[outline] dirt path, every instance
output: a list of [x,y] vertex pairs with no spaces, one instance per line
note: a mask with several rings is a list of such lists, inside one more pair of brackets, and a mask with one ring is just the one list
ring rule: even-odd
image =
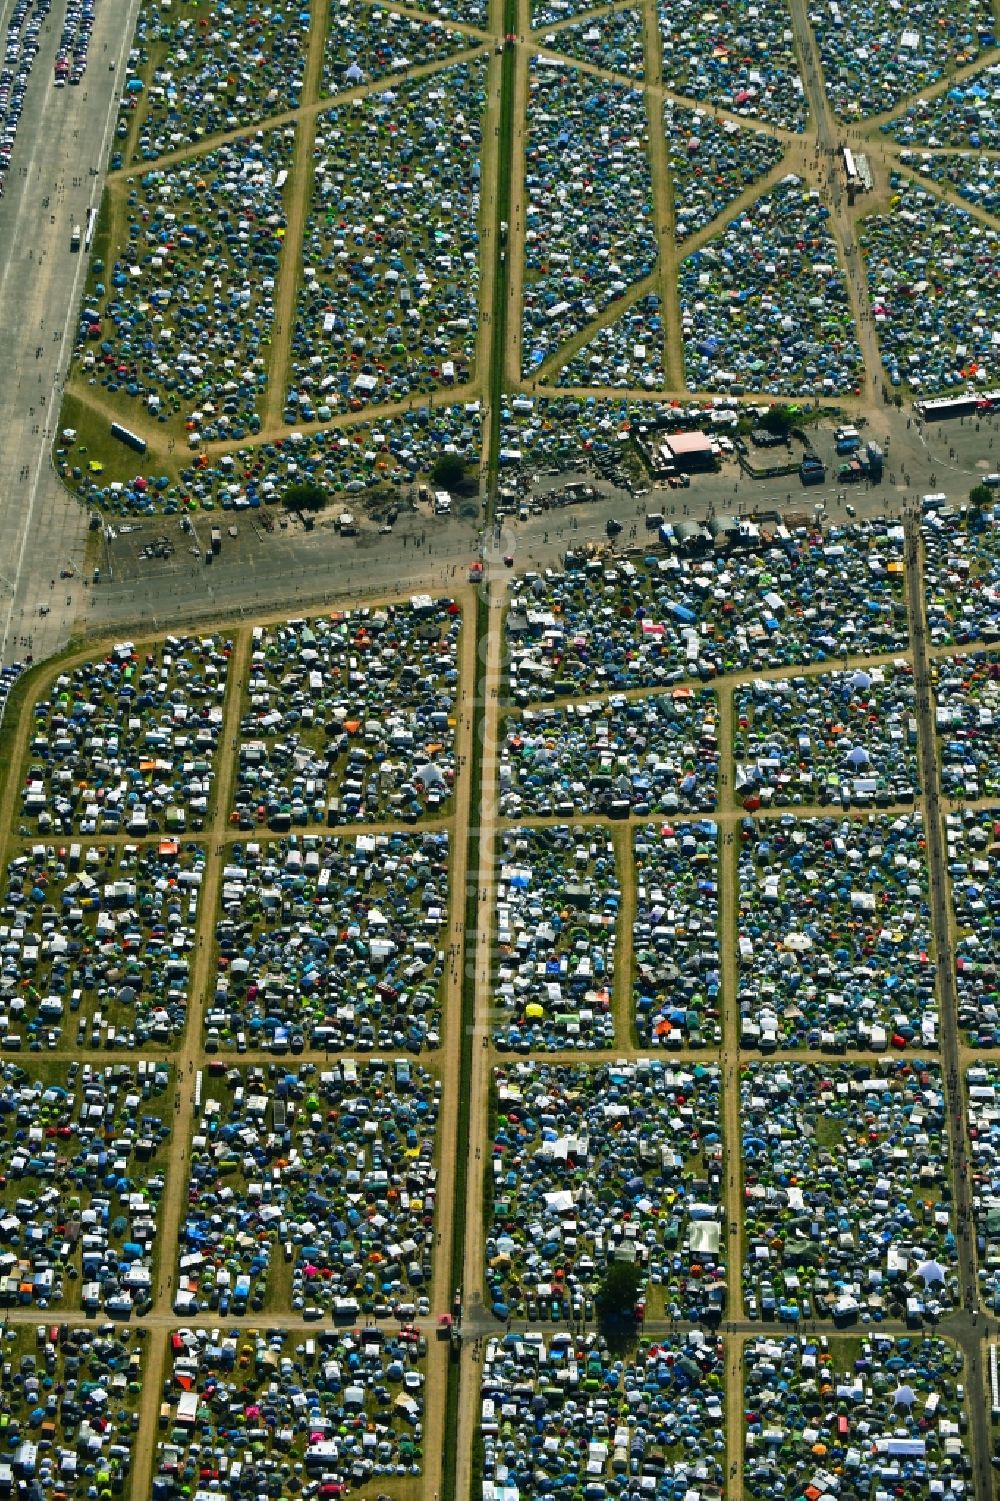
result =
[[[471,1054],[471,1078],[463,1081],[470,1098],[467,1197],[468,1213],[462,1283],[465,1309],[476,1315],[485,1311],[483,1300],[484,1221],[482,1183],[489,1154],[488,1109],[492,1050],[489,1045],[494,894],[495,880],[494,849],[497,788],[497,710],[501,660],[502,621],[505,591],[503,578],[490,583],[487,595],[488,621],[484,686],[485,694],[479,813],[478,919],[476,933],[476,1003]],[[470,1467],[479,1412],[479,1363],[469,1341],[462,1342],[461,1381],[458,1423],[456,1498],[470,1498]]]
[[[182,1045],[172,1059],[178,1100],[172,1126],[172,1159],[157,1217],[160,1228],[159,1257],[159,1280],[152,1312],[159,1319],[171,1317],[177,1267],[177,1255],[189,1174],[188,1152],[194,1117],[194,1077],[202,1056],[202,1012],[209,986],[214,951],[213,934],[222,863],[222,849],[215,836],[223,829],[237,763],[236,754],[225,755],[225,747],[235,746],[239,722],[241,686],[249,659],[250,640],[248,631],[238,632],[230,662],[219,750],[219,772],[214,786],[215,806],[206,836],[207,853],[198,906],[198,943],[191,965],[187,1020]],[[149,1400],[143,1403],[133,1470],[135,1477],[150,1477],[157,1432],[159,1401]],[[159,1393],[162,1384],[166,1342],[165,1334],[154,1341],[147,1378],[149,1393]]]
[[[474,691],[476,670],[475,594],[468,585],[454,595],[464,607],[459,667],[461,688],[456,736],[456,762],[459,768],[458,789],[451,838],[452,845],[447,938],[447,967],[442,1007],[443,1021],[441,1050],[428,1056],[444,1082],[438,1129],[438,1192],[436,1197],[434,1268],[431,1295],[432,1312],[436,1315],[449,1309],[452,1281],[452,1245],[457,1169],[457,1128],[460,1099],[457,1084],[461,1073],[463,988],[465,972],[465,931],[464,922],[469,830],[472,804],[471,778]],[[443,1437],[447,1396],[449,1345],[434,1338],[429,1345],[425,1395],[428,1431],[438,1439],[424,1444],[425,1464],[422,1494],[437,1495],[442,1485]]]
[[[474,373],[483,394],[484,416],[479,467],[481,487],[485,485],[492,462],[493,425],[491,420],[492,384],[488,377],[495,335],[494,320],[497,315],[495,266],[500,232],[498,205],[500,152],[494,151],[484,155],[479,221],[480,248],[479,261],[480,280],[479,317]],[[482,135],[484,141],[496,140],[499,135],[501,113],[502,55],[494,52],[488,68],[486,105],[483,118]]]
[[[981,206],[965,198],[949,183],[936,181],[919,172],[915,166],[900,163],[897,154],[893,154],[891,158],[892,167],[913,178],[921,187],[956,207],[984,226],[995,231],[998,226],[997,216]],[[865,212],[871,213],[871,198],[863,206]],[[964,154],[972,157],[979,156],[976,151],[968,151]],[[891,191],[886,183],[886,196]],[[860,202],[857,206],[860,213],[862,206]]]
[[234,749],[238,735],[241,689],[250,656],[250,634],[247,630],[237,633],[230,663],[222,732],[220,736],[214,812],[204,837],[207,852],[198,906],[199,943],[191,965],[187,1024],[181,1049],[175,1056],[180,1104],[173,1123],[174,1160],[159,1213],[163,1229],[160,1254],[162,1285],[154,1307],[159,1309],[171,1306],[179,1235],[188,1176],[186,1154],[194,1116],[194,1072],[202,1057],[202,1010],[210,988],[214,953],[214,921],[224,859],[220,836],[225,829],[237,768],[237,758]]
[[[804,163],[799,161],[798,143],[792,143],[785,155],[767,172],[756,179],[726,205],[717,216],[677,246],[678,264],[680,259],[685,259],[712,241],[729,222],[751,206],[759,198],[768,192],[791,170],[800,170],[805,176]],[[789,157],[794,157],[795,167]]]
[[[721,1014],[722,1018],[722,1131],[727,1170],[723,1188],[725,1215],[727,1298],[727,1320],[742,1319],[742,1181],[739,1109],[740,1041],[740,1012],[737,998],[738,862],[739,843],[730,825],[744,811],[733,803],[731,780],[720,782],[719,846],[718,851],[719,925],[718,930]],[[720,746],[731,746],[734,718],[732,691],[720,694],[718,737]],[[729,1452],[730,1464],[739,1455]]]
[[645,4],[643,8],[645,103],[649,141],[649,160],[653,192],[653,216],[658,254],[658,261],[655,274],[662,312],[662,370],[666,386],[683,385],[683,371],[677,279],[676,225],[673,180],[669,167],[669,144],[664,125],[664,98],[662,90],[662,39],[656,4]]
[[[72,397],[103,421],[120,420],[122,413],[112,398],[99,386],[91,386],[81,367],[73,365],[71,379],[66,383],[65,394]],[[151,455],[158,445],[163,453],[165,462],[169,458],[167,444],[179,429],[170,432],[170,424],[159,424],[148,412],[144,406],[137,406],[134,415],[130,412],[128,420],[129,429],[145,440]],[[185,455],[181,454],[180,458],[183,463]]]
[[[524,253],[526,226],[525,156],[527,142],[530,50],[519,43],[514,72],[508,242],[506,249],[508,304],[503,362],[503,380],[508,388],[517,389],[521,386],[522,364],[522,307],[524,283]],[[518,31],[519,36],[523,34],[528,22],[522,7]]]
[[[725,1046],[684,1046],[662,1050],[628,1039],[626,1023],[626,1041],[618,1031],[614,1045],[600,1049],[560,1049],[544,1053],[545,1064],[579,1065],[583,1063],[602,1063],[659,1053],[674,1064],[693,1065],[697,1063],[722,1062],[726,1052]],[[741,1054],[741,1067],[751,1062],[818,1062],[835,1057],[839,1063],[871,1063],[886,1059],[889,1054],[850,1048],[835,1055],[817,1049],[780,1047],[765,1055],[756,1051]],[[245,1053],[228,1052],[214,1055],[230,1067],[268,1066],[277,1060],[274,1052],[250,1049]],[[123,1061],[124,1054],[98,1048],[83,1048],[73,1051],[73,1059],[96,1068]],[[308,1063],[324,1068],[338,1053],[307,1047],[293,1058],[296,1068]],[[965,1042],[959,1044],[958,1055],[964,1068],[982,1060],[983,1050]],[[400,1055],[397,1050],[365,1052],[364,1062],[390,1064]],[[152,1048],[143,1051],[142,1058],[173,1064],[176,1055]],[[426,1065],[433,1070],[441,1067],[441,1053],[424,1054]],[[494,1061],[511,1060],[512,1056],[494,1049]],[[628,994],[621,1005],[627,1021]],[[352,1050],[340,1050],[352,1057]]]
[[[307,214],[311,205],[315,172],[314,152],[317,112],[301,113],[297,126],[294,157],[285,204],[286,221],[285,252],[280,264],[274,307],[274,327],[262,423],[265,428],[277,424],[284,409],[291,355],[291,341],[296,299],[304,252],[303,235]],[[316,103],[320,87],[327,32],[328,7],[320,7],[320,18],[311,25],[301,97],[307,106]]]
[[287,207],[286,252],[281,263],[274,307],[274,326],[264,403],[261,415],[264,431],[285,425],[282,416],[288,389],[292,334],[296,313],[296,300],[303,259],[303,236],[308,207],[311,202],[315,170],[313,155],[316,121],[301,119],[297,125],[294,163],[290,176],[291,200]]
[[865,271],[856,247],[854,223],[846,202],[841,163],[835,146],[843,134],[833,116],[826,93],[819,50],[808,17],[806,0],[789,0],[789,11],[793,33],[802,64],[803,80],[814,126],[813,137],[819,156],[812,174],[817,175],[830,213],[827,226],[836,244],[839,263],[844,272],[856,337],[862,356],[862,369],[858,374],[862,400],[872,405],[884,383],[880,350],[875,331]]
[[[386,78],[375,79],[329,96],[318,97],[290,109],[266,116],[258,121],[205,137],[192,144],[161,155],[148,167],[160,170],[174,166],[231,142],[254,136],[262,130],[271,131],[325,111],[383,91],[390,86],[398,87],[404,81],[422,78],[448,67],[471,61],[485,50],[484,43],[480,42],[443,60],[435,59],[423,64],[416,64]],[[109,184],[135,175],[145,164],[131,163],[107,175]]]
[[[863,820],[875,817],[890,818],[913,812],[913,804],[897,802],[882,807],[853,805],[845,809],[839,804],[785,804],[757,809],[751,814],[755,822],[779,819],[790,816],[799,819],[834,817],[849,820]],[[668,814],[661,810],[645,814],[631,814],[616,821],[616,825],[627,828],[658,824],[671,819],[709,818],[729,827],[751,815],[741,806],[695,809]],[[549,814],[527,813],[517,817],[501,816],[498,820],[498,828],[509,829],[528,823],[534,826],[543,827],[570,823],[583,826],[608,826],[608,815],[601,812],[574,812],[570,814]]]
[[[633,284],[620,296],[610,303],[594,318],[542,362],[530,383],[533,391],[537,381],[547,385],[554,382],[560,371],[567,366],[580,350],[593,339],[600,330],[617,321],[642,297],[652,292],[660,292],[661,273],[658,267],[653,272]],[[572,389],[575,393],[577,388],[574,382]],[[554,389],[559,390],[563,389],[555,384]],[[652,392],[645,391],[647,398]]]
[[[847,658],[774,667],[743,669],[733,673],[724,673],[706,682],[697,677],[686,678],[673,683],[614,690],[614,698],[630,702],[659,695],[665,696],[694,689],[698,690],[737,687],[743,684],[759,681],[778,681],[792,677],[814,677],[860,667],[885,666],[908,656],[908,649],[902,648],[896,651],[870,654],[851,654]],[[602,696],[583,688],[579,694],[565,695],[543,703],[536,701],[523,706],[504,705],[504,715],[519,717],[525,713],[546,711],[561,708],[570,704],[594,702]],[[962,649],[965,653],[974,649],[970,646]]]
[[726,1446],[729,1471],[725,1484],[724,1493],[727,1501],[743,1501],[743,1419],[742,1366],[743,1337],[730,1335],[726,1343],[726,1397],[725,1402]]
[[148,1329],[146,1363],[143,1379],[144,1396],[140,1416],[140,1424],[131,1461],[132,1494],[135,1498],[152,1493],[153,1464],[158,1436],[159,1395],[162,1391],[165,1374],[168,1333],[163,1325],[151,1327],[148,1315],[142,1322],[142,1327]]
[[[243,830],[227,822],[226,826],[219,829],[214,836],[220,845],[237,843],[256,838],[266,839],[280,837],[274,834],[265,826],[258,826],[250,830]],[[354,839],[379,827],[376,822],[337,825],[335,831],[336,837],[345,840]],[[433,832],[450,827],[453,814],[422,818],[419,825],[421,832]],[[100,844],[111,846],[134,843],[137,836],[126,833],[103,833],[100,837]],[[38,841],[32,836],[15,836],[23,839],[25,846]],[[185,836],[195,838],[204,837],[195,833]],[[457,599],[458,591],[451,590]]]
[[[1000,159],[1000,150],[981,147],[932,146],[922,143],[914,143],[910,145],[880,138],[879,144],[890,150],[902,152],[907,151],[921,156],[936,157],[953,157],[959,155],[995,161]],[[936,192],[939,186],[935,183],[934,188]],[[962,199],[963,206],[968,202]]]
[[[722,107],[689,97],[661,84],[652,90],[652,96],[661,105],[667,100],[672,100],[684,108],[704,111],[708,109],[715,120],[721,123],[733,123],[743,131],[749,128],[762,130],[780,140],[793,141],[801,138],[801,133],[763,121],[751,121]],[[602,80],[638,91],[642,86],[641,82],[628,76],[586,61],[568,57],[556,50],[537,44],[532,49],[541,56],[549,56]]]
[[[730,1054],[725,1045],[693,1048],[689,1046],[665,1049],[630,1043],[616,1043],[615,1047],[604,1049],[565,1049],[544,1052],[544,1064],[573,1066],[600,1064],[657,1055],[674,1065],[725,1064]],[[738,1070],[752,1065],[790,1063],[810,1063],[827,1066],[853,1064],[876,1067],[900,1056],[894,1053],[849,1048],[835,1054],[818,1049],[780,1047],[763,1055],[759,1050],[739,1052],[736,1082],[738,1086]],[[959,1051],[966,1064],[982,1061],[982,1051],[964,1045]],[[512,1061],[515,1055],[496,1051],[495,1061],[501,1064]]]
[[[417,406],[451,405],[474,399],[480,394],[480,385],[475,381],[464,384],[439,388],[421,399],[417,397],[398,402],[367,406],[355,411],[341,411],[320,425],[310,425],[307,430],[311,436],[329,430],[368,424],[376,425],[382,421],[409,414]],[[249,439],[207,442],[200,449],[211,458],[243,449],[252,448],[266,442],[286,441],[293,430],[303,430],[302,423],[297,428],[282,421],[271,425]]]
[[[662,388],[652,393],[644,387],[573,386],[572,394],[575,399],[612,399],[616,401],[648,401],[653,398],[661,402],[675,400],[686,403],[709,402],[719,397],[719,391],[705,390],[691,390],[683,386]],[[850,394],[837,397],[837,408],[846,416],[871,416],[872,403]],[[533,393],[540,397],[565,397],[568,393],[550,383],[539,382]]]
[[616,926],[615,966],[612,981],[612,1002],[615,1030],[615,1053],[634,1047],[637,1041],[633,1018],[634,928],[637,898],[637,888],[632,829],[613,825],[610,830],[614,846],[620,892],[620,900]]
[[960,1232],[975,1225],[973,1185],[965,1157],[964,1060],[959,1029],[950,874],[937,791],[940,778],[939,740],[934,731],[930,663],[926,647],[927,627],[920,532],[915,510],[905,518],[908,564],[907,582],[914,643],[914,676],[919,754],[925,792],[926,850],[929,879],[928,897],[937,962],[937,997],[939,1005],[942,1089],[945,1097],[949,1163],[955,1164],[953,1214],[960,1230],[955,1254],[961,1290],[961,1306],[970,1320],[961,1319],[957,1336],[965,1354],[969,1390],[970,1446],[976,1466],[976,1494],[979,1501],[996,1494],[989,1463],[992,1452],[992,1431],[986,1415],[990,1404],[981,1356],[981,1335],[976,1329],[981,1297],[977,1263],[976,1235]]
[[730,222],[776,186],[790,171],[799,170],[800,141],[790,141],[780,161],[751,183],[701,228],[678,243],[674,233],[673,194],[671,190],[671,219],[670,232],[662,242],[662,280],[664,284],[665,332],[667,336],[667,363],[663,366],[668,387],[691,398],[685,383],[685,362],[680,304],[679,275],[683,262],[714,240]]
[[1000,49],[994,48],[985,51],[973,62],[952,70],[936,81],[921,87],[918,95],[910,94],[884,113],[867,117],[862,121],[851,121],[848,128],[862,137],[880,141],[887,139],[881,135],[880,127],[901,115],[916,97],[931,103],[957,84],[965,82],[993,63],[1000,60]]

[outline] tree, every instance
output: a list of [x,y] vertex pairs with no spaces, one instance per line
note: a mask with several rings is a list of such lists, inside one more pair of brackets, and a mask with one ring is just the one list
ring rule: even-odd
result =
[[978,484],[969,491],[969,502],[976,511],[992,504],[993,497],[990,488],[983,484]]
[[305,482],[290,485],[285,491],[283,497],[283,505],[288,511],[296,513],[321,511],[325,506],[328,498],[325,490],[315,483]]
[[438,487],[461,494],[475,488],[475,479],[470,477],[466,462],[459,453],[446,452],[439,455],[431,470],[431,478]]
[[644,1280],[643,1270],[635,1263],[626,1261],[614,1261],[609,1266],[596,1296],[596,1309],[601,1322],[607,1324],[624,1323],[632,1318],[635,1303]]
[[795,421],[795,415],[787,406],[779,405],[770,406],[760,420],[761,427],[768,432],[784,438],[788,438]]

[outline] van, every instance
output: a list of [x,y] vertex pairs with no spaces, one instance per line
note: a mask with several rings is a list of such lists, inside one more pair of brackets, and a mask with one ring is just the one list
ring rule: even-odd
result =
[[647,530],[657,530],[664,522],[664,515],[660,512],[653,512],[645,514],[645,526]]
[[982,476],[982,483],[990,488],[1000,488],[1000,473],[989,473]]
[[942,493],[934,493],[932,494],[925,494],[921,499],[921,508],[924,513],[938,510],[947,504],[947,497]]

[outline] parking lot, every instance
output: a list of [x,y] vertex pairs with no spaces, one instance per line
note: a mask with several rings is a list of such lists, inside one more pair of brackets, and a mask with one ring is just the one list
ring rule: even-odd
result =
[[844,1477],[839,1492],[853,1501],[861,1501],[873,1484],[902,1481],[928,1494],[959,1495],[965,1490],[968,1462],[966,1372],[961,1350],[944,1338],[895,1337],[874,1331],[860,1341],[769,1337],[752,1340],[744,1347],[745,1409],[743,1478],[746,1494],[755,1500],[769,1496],[778,1477],[795,1477],[796,1482],[813,1483],[837,1472]]
[[19,815],[21,832],[67,835],[180,833],[203,828],[211,804],[215,754],[222,724],[231,642],[221,637],[169,636],[148,652],[138,653],[132,641],[115,642],[106,656],[94,658],[55,678],[50,699],[36,699]]
[[716,1065],[675,1066],[668,1060],[641,1058],[592,1068],[522,1062],[496,1071],[494,1081],[496,1126],[491,1150],[492,1206],[486,1243],[486,1278],[494,1313],[502,1319],[512,1313],[529,1321],[593,1318],[593,1303],[608,1263],[618,1258],[635,1263],[640,1272],[640,1296],[650,1309],[697,1320],[721,1313],[725,1299],[726,1251],[722,1221],[722,1151],[718,1120],[720,1072]]
[[172,1068],[167,1062],[103,1065],[28,1060],[0,1065],[3,1252],[0,1261],[3,1306],[107,1313],[124,1319],[151,1306],[162,1252],[157,1233],[157,1217],[168,1167],[174,1101],[171,1092]]
[[184,1328],[171,1333],[169,1361],[154,1467],[153,1496],[168,1495],[175,1486],[225,1480],[238,1487],[245,1473],[256,1477],[256,1482],[294,1494],[317,1483],[316,1477],[329,1472],[343,1473],[353,1488],[369,1483],[399,1487],[402,1477],[421,1476],[424,1450],[424,1393],[426,1340],[415,1331],[324,1329],[295,1334],[240,1325],[223,1332]]
[[5,1049],[115,1048],[164,1047],[179,1040],[187,1023],[192,955],[198,931],[198,904],[205,864],[205,847],[168,837],[154,844],[71,845],[68,850],[37,844],[11,855],[4,893],[0,1025]]
[[280,627],[254,627],[250,668],[240,722],[239,770],[230,821],[247,830],[264,821],[278,832],[300,823],[327,824],[415,820],[449,812],[456,771],[454,740],[458,684],[458,646],[462,623],[461,607],[453,600],[420,595],[404,605],[334,612],[328,617],[293,620]]
[[[813,150],[828,134],[803,7],[641,5],[626,12],[547,0],[508,17],[444,0],[395,12],[349,0],[334,7],[145,7],[123,88],[117,226],[82,306],[75,399],[97,405],[56,459],[98,517],[86,578],[54,547],[35,610],[145,621],[78,646],[10,723],[0,975],[3,1249],[11,1345],[0,1400],[20,1490],[129,1493],[126,1464],[142,1463],[136,1494],[439,1495],[447,1438],[483,1477],[473,1501],[566,1494],[687,1499],[971,1494],[986,1402],[971,1291],[994,1303],[991,1071],[955,1048],[995,1049],[993,725],[996,517],[924,516],[925,622],[911,524],[876,516],[941,486],[956,506],[993,466],[991,428],[910,426],[912,392],[990,378],[990,248],[989,80],[965,74],[908,115],[919,152],[939,128],[977,164],[934,157],[912,187],[872,150],[873,199],[845,207]],[[985,16],[927,6],[914,48],[886,7],[814,23],[836,113],[868,114],[986,51]],[[597,1329],[603,1275],[620,1261],[638,1269],[638,1341],[622,1354]],[[833,428],[851,419],[887,452],[884,484],[841,474]],[[787,445],[750,439],[754,390],[788,393],[796,430]],[[509,274],[513,270],[503,375],[499,435],[486,315]],[[97,468],[106,397],[152,437]],[[274,503],[298,480],[320,484],[330,503],[308,530]],[[668,438],[708,436],[705,474],[667,474]],[[469,466],[441,516],[420,492],[443,457]],[[489,142],[512,108],[510,224]],[[445,1425],[450,1315],[462,1329],[456,1433]],[[149,1400],[135,1423],[141,1371],[127,1318],[150,1330]],[[866,275],[889,385],[883,422],[863,285]],[[490,629],[480,636],[468,573],[484,552]],[[809,493],[794,468],[810,446],[837,478]],[[967,1131],[953,1116],[961,1076],[970,1083]],[[847,30],[873,50],[859,60],[835,41]],[[852,225],[868,263],[855,274],[846,239]]]
[[[730,1316],[777,1326],[823,1320],[832,1342],[877,1325],[920,1333],[959,1316],[959,1228],[947,1120],[941,999],[924,808],[924,726],[904,601],[901,528],[867,521],[694,559],[671,547],[594,574],[555,571],[519,581],[505,634],[514,705],[495,702],[499,818],[477,896],[493,935],[482,1034],[494,1089],[489,1138],[474,1173],[487,1217],[477,1269],[485,1299],[470,1327],[496,1329],[495,1361],[526,1369],[543,1321],[580,1342],[574,1382],[599,1367],[624,1392],[679,1379],[680,1429],[655,1438],[668,1471],[706,1486],[719,1460]],[[165,1412],[148,1453],[157,1480],[241,1464],[216,1392],[244,1372],[265,1430],[255,1462],[282,1481],[328,1472],[408,1484],[426,1464],[437,1341],[413,1358],[451,1304],[438,1242],[454,1167],[455,887],[466,831],[452,822],[462,788],[466,598],[461,591],[234,625],[231,633],[115,643],[64,663],[27,716],[6,866],[2,995],[7,1040],[10,1216],[5,1244],[12,1310],[87,1314],[124,1318],[151,1300],[169,1362]],[[983,1048],[1000,1036],[990,944],[993,818],[949,802],[945,809],[960,1025]],[[932,695],[987,768],[992,657],[970,641],[934,651]],[[606,1268],[621,1257],[635,1264],[649,1352],[621,1362],[599,1342],[597,1302]],[[684,678],[677,646],[641,627],[687,598],[705,611],[681,623],[715,654],[711,683]],[[142,751],[169,718],[172,796],[161,811]],[[520,1466],[519,1389],[509,1431],[486,1449],[495,1470]],[[183,741],[206,704],[210,785]],[[571,1467],[580,1432],[571,1414],[554,1455]],[[243,517],[211,568],[239,565]],[[734,617],[746,635],[738,654],[715,638]],[[734,1073],[727,1038],[736,1034],[745,1058]],[[947,774],[943,729],[929,739]],[[120,816],[100,793],[121,787]],[[118,541],[141,552],[142,531]]]
[[[212,516],[179,515],[144,517],[111,521],[103,529],[98,555],[102,581],[106,576],[152,581],[155,587],[165,586],[165,598],[169,598],[169,583],[171,579],[192,578],[209,589],[215,585],[218,573],[238,573],[251,578],[259,571],[287,565],[295,549],[335,537],[332,522],[310,529],[297,517],[242,506],[238,511]],[[344,553],[353,545],[349,538],[337,539]],[[213,528],[219,532],[218,551],[213,550]]]
[[766,824],[743,820],[739,858],[739,988],[741,1037],[745,1046],[826,1048],[849,1046],[879,1052],[887,1047],[937,1047],[939,1020],[929,913],[925,834],[919,814],[848,820],[832,817],[797,821],[789,815]]
[[0,1462],[0,1474],[29,1486],[46,1501],[100,1487],[122,1491],[135,1481],[133,1465],[148,1367],[147,1332],[103,1323],[98,1331],[61,1324],[28,1329],[4,1326],[0,1352],[5,1375],[0,1407],[10,1447]]
[[439,832],[422,835],[372,833],[345,840],[313,836],[273,843],[229,845],[223,872],[220,910],[215,932],[218,950],[214,1003],[205,1011],[206,1047],[212,1050],[268,1046],[275,1052],[352,1047],[360,1050],[435,1047],[440,1042],[442,971],[438,948],[447,918],[449,895],[449,834]]
[[198,1078],[187,1214],[181,1229],[174,1312],[179,1315],[218,1310],[220,1317],[275,1308],[301,1317],[339,1315],[348,1323],[379,1308],[410,1302],[424,1314],[432,1273],[435,1131],[440,1105],[441,1082],[414,1061],[344,1061],[320,1069],[313,1064],[239,1068],[213,1063]]
[[741,1091],[744,1214],[744,1293],[751,1316],[791,1323],[817,1317],[852,1324],[863,1308],[873,1320],[889,1317],[919,1322],[927,1312],[936,1317],[954,1305],[958,1289],[955,1261],[955,1228],[945,1159],[944,1100],[939,1067],[920,1062],[886,1061],[866,1067],[763,1063],[744,1070]]

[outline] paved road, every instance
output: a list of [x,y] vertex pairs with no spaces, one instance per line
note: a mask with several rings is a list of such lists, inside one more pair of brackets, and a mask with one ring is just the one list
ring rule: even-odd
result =
[[[258,535],[252,512],[235,517],[241,535],[238,549],[225,540],[220,558],[209,569],[187,551],[193,540],[180,532],[177,517],[146,520],[139,536],[168,535],[176,551],[168,562],[142,560],[119,539],[105,549],[101,584],[84,592],[82,615],[93,633],[147,625],[155,629],[169,619],[202,620],[336,600],[345,596],[421,587],[442,589],[463,576],[480,543],[480,525],[472,520],[404,514],[390,536],[368,532],[355,540],[343,539],[325,524],[306,534],[299,528]],[[604,522],[612,516],[624,522],[618,550],[647,546],[644,514],[661,510],[669,519],[773,506],[809,517],[822,500],[828,519],[845,520],[848,503],[862,516],[901,514],[904,506],[929,489],[942,489],[956,502],[964,500],[989,452],[982,432],[952,424],[924,434],[901,412],[886,407],[870,430],[880,443],[891,436],[887,467],[897,478],[874,488],[801,487],[796,475],[763,482],[748,480],[730,462],[720,474],[699,476],[685,492],[656,487],[637,498],[597,481],[601,498],[585,505],[547,511],[524,522],[505,520],[491,549],[494,556],[513,555],[515,571],[559,565],[566,547],[605,540]],[[832,431],[814,434],[820,453],[833,460]],[[533,489],[538,496],[557,488],[561,481],[541,475]],[[210,517],[195,518],[199,542],[206,543]],[[594,480],[593,474],[564,476]]]
[[440,594],[466,580],[469,563],[478,553],[478,529],[475,523],[455,519],[438,528],[416,519],[398,525],[394,535],[345,539],[325,525],[308,534],[299,530],[243,541],[250,523],[241,515],[239,550],[225,536],[221,553],[210,568],[187,552],[189,539],[180,533],[176,520],[151,524],[147,531],[170,535],[177,551],[169,563],[122,564],[120,550],[111,544],[112,578],[106,581],[107,564],[100,585],[88,588],[87,618],[92,631],[138,627],[154,630],[173,620],[184,621],[264,613],[276,609],[296,610],[310,605],[408,590],[429,590]]
[[940,809],[937,740],[932,707],[918,524],[912,512],[906,519],[907,572],[921,772],[925,795],[929,884],[938,959],[940,1018],[940,1057],[948,1111],[958,1239],[957,1244],[962,1308],[949,1323],[949,1332],[961,1346],[967,1363],[968,1381],[977,1501],[989,1501],[993,1488],[990,1466],[991,1436],[985,1399],[984,1375],[980,1360],[981,1336],[971,1183],[965,1150],[964,1091],[960,1053],[961,1043],[951,941],[949,889]]
[[[0,384],[0,553],[0,659],[8,661],[25,655],[21,638],[30,634],[36,659],[48,654],[68,635],[84,595],[79,580],[59,583],[61,567],[81,568],[85,541],[85,514],[56,479],[49,462],[49,442],[58,416],[61,376],[65,373],[87,257],[69,253],[71,227],[86,222],[86,210],[99,201],[115,111],[114,94],[139,0],[98,0],[88,68],[81,86],[55,89],[52,79],[64,8],[55,3],[43,26],[39,53],[32,68],[6,193],[0,205],[0,348],[4,350],[5,378]],[[50,608],[47,617],[38,616],[39,604]],[[2,15],[4,21],[12,0],[5,0]]]

